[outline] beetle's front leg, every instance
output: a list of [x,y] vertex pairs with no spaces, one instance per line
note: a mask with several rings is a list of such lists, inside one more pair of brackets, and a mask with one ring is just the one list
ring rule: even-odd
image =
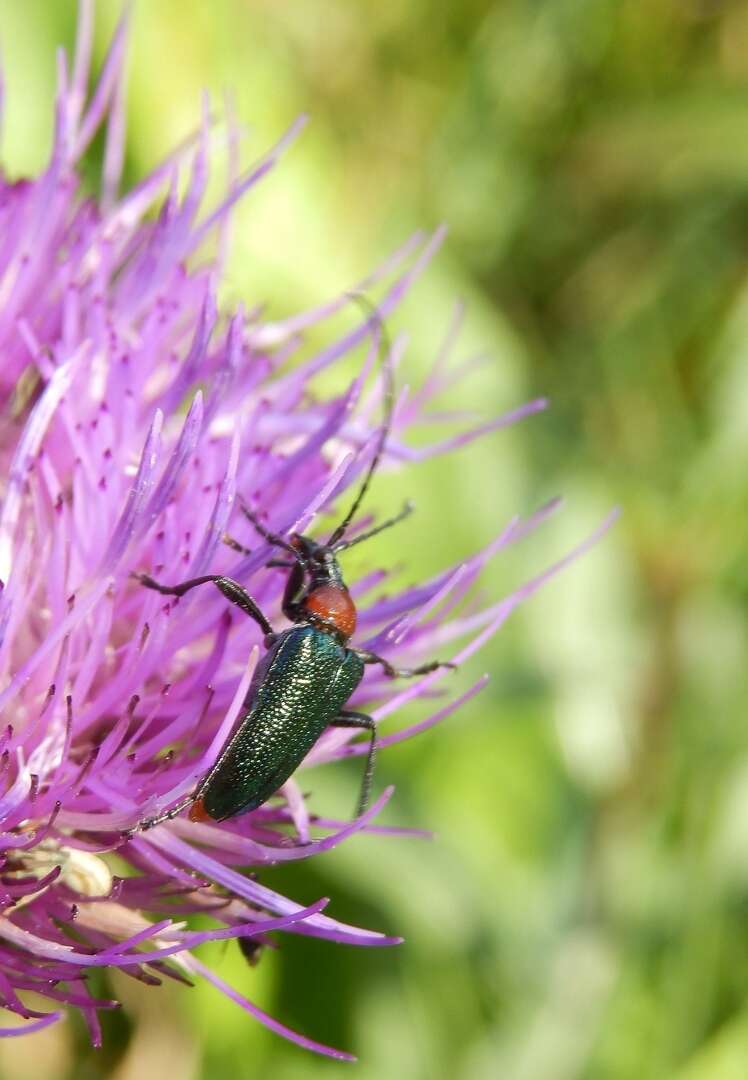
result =
[[366,714],[350,710],[342,710],[339,716],[331,722],[331,727],[364,729],[370,732],[370,744],[355,817],[360,817],[365,811],[368,804],[373,775],[376,751],[376,738],[377,732],[375,723],[372,717]]
[[457,665],[451,662],[438,661],[432,661],[414,668],[399,668],[392,665],[384,658],[375,653],[355,648],[351,650],[367,665],[376,664],[381,665],[386,675],[391,678],[399,677],[408,678],[424,675],[443,667],[454,669]]
[[136,573],[132,575],[145,586],[166,595],[171,595],[180,597],[192,589],[204,583],[213,583],[230,602],[238,607],[258,624],[266,637],[275,637],[273,628],[257,604],[241,585],[232,579],[219,575],[206,575],[186,581],[177,585],[169,586],[159,583],[148,574]]

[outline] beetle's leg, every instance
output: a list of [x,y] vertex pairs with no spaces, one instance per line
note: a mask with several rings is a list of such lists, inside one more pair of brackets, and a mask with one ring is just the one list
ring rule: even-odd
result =
[[133,575],[145,586],[166,595],[172,595],[180,597],[192,589],[204,583],[212,582],[231,603],[237,606],[249,616],[255,620],[266,636],[274,636],[274,631],[266,617],[253,599],[239,583],[230,578],[218,575],[206,575],[186,581],[174,586],[168,586],[158,583],[150,575],[137,573]]
[[453,662],[432,661],[413,668],[399,668],[392,665],[384,658],[374,653],[354,648],[352,651],[366,664],[380,664],[388,677],[393,678],[398,677],[409,678],[429,673],[442,667],[447,668],[457,668]]
[[189,805],[194,801],[194,792],[182,799],[172,808],[154,817],[141,820],[134,828],[127,831],[128,838],[138,832],[148,830],[166,821],[171,820],[177,816]]
[[342,728],[354,728],[367,730],[370,734],[370,743],[355,817],[359,817],[365,812],[369,798],[373,775],[376,751],[376,738],[377,732],[375,723],[371,716],[363,713],[349,710],[342,710],[339,716],[332,721],[330,726]]
[[301,609],[301,602],[304,596],[304,571],[296,564],[291,570],[287,579],[282,599],[281,608],[282,612],[286,618],[295,623],[303,620],[304,615]]
[[415,508],[414,503],[409,500],[404,505],[399,513],[388,519],[361,535],[356,537],[349,541],[342,541],[334,545],[333,550],[336,552],[347,549],[369,539],[387,529],[397,524],[409,516]]

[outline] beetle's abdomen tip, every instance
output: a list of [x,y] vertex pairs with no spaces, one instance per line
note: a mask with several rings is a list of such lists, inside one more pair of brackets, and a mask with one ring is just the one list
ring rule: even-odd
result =
[[214,820],[207,810],[202,798],[197,798],[193,803],[189,811],[189,819],[194,822],[206,822],[210,823]]
[[305,610],[332,625],[346,639],[350,638],[356,629],[356,610],[355,605],[347,589],[331,584],[325,584],[313,589],[306,598],[303,605]]

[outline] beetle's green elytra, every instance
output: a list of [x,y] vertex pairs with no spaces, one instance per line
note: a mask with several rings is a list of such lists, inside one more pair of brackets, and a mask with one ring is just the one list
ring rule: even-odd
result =
[[334,636],[309,624],[288,629],[277,638],[256,671],[246,699],[241,722],[234,737],[228,741],[213,767],[196,790],[191,817],[219,821],[251,810],[263,804],[293,773],[327,727],[336,719],[363,677],[364,663],[357,654],[338,642]]

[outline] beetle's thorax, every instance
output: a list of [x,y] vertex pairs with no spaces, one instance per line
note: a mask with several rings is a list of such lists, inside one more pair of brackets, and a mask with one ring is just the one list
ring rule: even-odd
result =
[[344,643],[353,635],[356,625],[356,610],[354,602],[345,586],[338,586],[331,584],[322,584],[311,589],[302,603],[302,607],[310,622],[322,629],[333,633]]

